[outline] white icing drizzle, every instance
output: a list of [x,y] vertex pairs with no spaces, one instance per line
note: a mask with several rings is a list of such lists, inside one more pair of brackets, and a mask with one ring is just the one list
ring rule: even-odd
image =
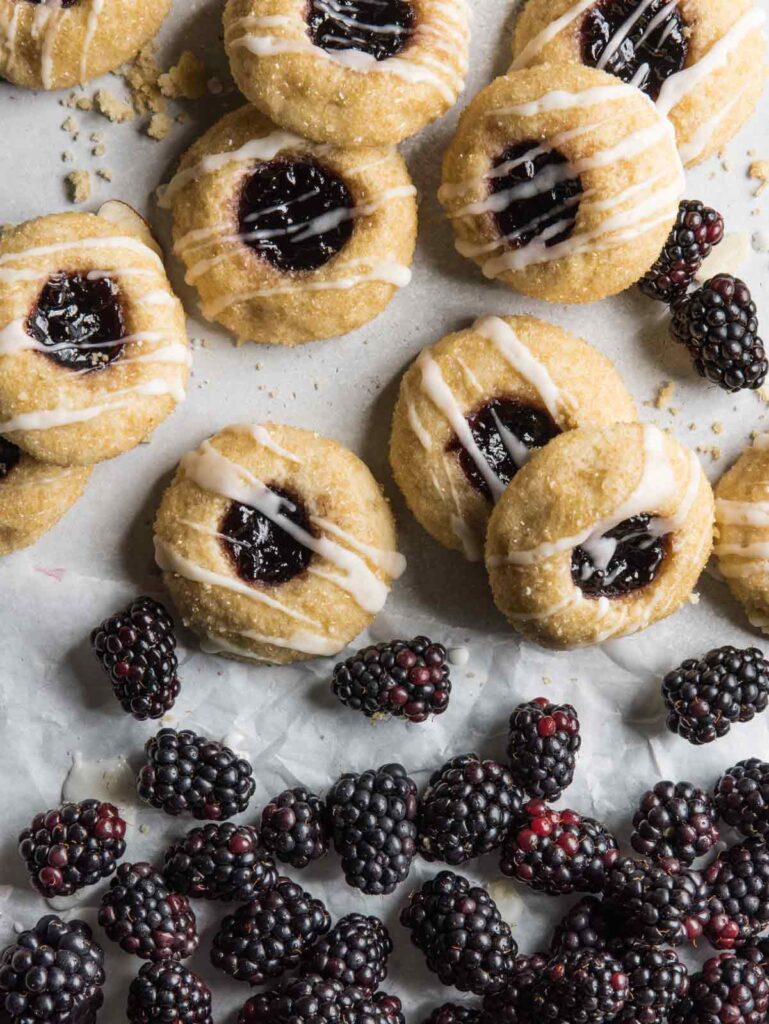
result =
[[431,435],[420,419],[416,410],[414,403],[411,399],[407,399],[406,404],[407,415],[410,427],[425,450],[429,450],[432,445]]
[[248,424],[236,429],[240,429],[245,431],[251,435],[257,443],[290,462],[298,465],[302,465],[304,460],[277,443],[272,436],[266,427],[260,424]]
[[521,104],[493,109],[486,114],[487,117],[509,115],[524,117],[531,117],[555,111],[565,111],[610,103],[615,100],[632,98],[635,102],[638,96],[638,91],[628,84],[619,81],[615,84],[587,88],[576,93],[568,90],[553,90],[535,100]]
[[[33,247],[26,250],[0,255],[0,268],[9,263],[17,263],[42,257],[55,256],[61,253],[93,249],[120,250],[126,249],[145,258],[150,258],[162,271],[163,267],[162,260],[150,248],[133,237],[107,236],[87,238]],[[0,278],[0,282],[13,283],[17,281],[32,280],[45,276],[50,272],[48,266],[35,270],[31,268],[13,269],[0,269]],[[121,274],[123,270],[111,272]]]
[[[585,599],[581,590],[576,587],[562,600],[538,612],[523,613],[506,613],[510,621],[515,622],[544,621],[581,604]],[[607,599],[601,598],[597,604]]]
[[680,143],[679,150],[683,163],[688,165],[697,160],[709,145],[717,130],[728,118],[732,112],[741,102],[752,86],[748,84],[742,89],[723,107],[701,124],[688,141]]
[[764,527],[769,528],[769,501],[742,501],[723,499],[716,499],[716,517],[718,522],[727,525],[741,525],[759,528]]
[[[58,32],[58,25],[62,11],[61,0],[46,0],[45,4],[41,4],[40,19],[42,26],[37,34],[43,33],[41,48],[41,78],[44,88],[49,89],[53,86],[53,52]],[[37,26],[38,22],[36,17],[34,24]],[[42,11],[46,12],[44,17]]]
[[594,5],[595,0],[580,0],[573,7],[568,10],[560,17],[552,22],[534,37],[526,45],[511,66],[511,71],[519,70],[528,66],[536,55],[553,39],[561,32],[574,22],[577,18]]
[[598,70],[604,70],[611,59],[627,39],[635,25],[655,0],[642,0],[631,13],[618,27],[608,41],[596,64]]
[[[769,560],[758,558],[752,558],[736,563],[719,563],[718,569],[721,575],[726,579],[741,579],[769,571]],[[713,552],[718,556],[718,549]]]
[[[303,654],[318,656],[329,656],[337,654],[346,645],[338,640],[305,630],[297,629],[284,638],[246,630],[238,631],[237,635],[244,639],[285,649],[295,650]],[[217,654],[224,653],[254,661],[268,663],[269,659],[261,657],[250,650],[233,643],[221,636],[212,634],[201,639],[200,646],[205,653]]]
[[483,553],[482,545],[464,518],[459,515],[452,515],[451,520],[452,529],[455,535],[460,542],[465,558],[471,562],[481,562]]
[[724,543],[716,545],[714,552],[717,557],[723,557],[731,555],[743,557],[747,559],[759,559],[764,560],[769,558],[769,540],[740,543]]
[[87,70],[88,58],[91,46],[98,24],[99,19],[104,7],[105,0],[91,0],[91,4],[88,17],[85,36],[81,55],[80,70],[80,83],[83,84],[87,81]]

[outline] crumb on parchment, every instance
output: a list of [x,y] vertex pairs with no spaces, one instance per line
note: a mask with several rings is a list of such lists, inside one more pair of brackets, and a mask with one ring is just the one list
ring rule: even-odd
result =
[[160,75],[158,80],[159,88],[165,97],[174,99],[178,98],[192,100],[200,99],[206,93],[207,74],[206,67],[203,61],[190,51],[185,51],[181,55],[177,64],[173,66],[165,73]]
[[723,424],[719,421],[714,421],[711,425],[711,429],[714,434],[719,435],[723,433],[724,429]]
[[656,408],[661,410],[669,406],[675,393],[676,387],[675,383],[669,381],[665,381],[659,387],[655,402]]
[[113,179],[113,173],[111,169],[105,168],[99,168],[96,172],[97,176],[110,183]]
[[66,181],[69,192],[71,202],[78,204],[86,202],[90,199],[91,193],[91,180],[89,172],[84,170],[76,170],[67,175]]
[[97,110],[110,121],[114,123],[126,123],[132,121],[135,116],[135,110],[130,104],[122,100],[107,89],[99,89],[95,95],[95,102]]
[[150,43],[137,56],[134,60],[122,66],[118,72],[126,84],[130,92],[133,105],[136,111],[140,115],[148,113],[162,113],[165,109],[165,99],[159,87],[159,79],[161,75],[161,70],[156,62],[154,46]]
[[754,193],[755,197],[761,195],[765,189],[769,186],[769,159],[754,160],[750,165],[748,171],[749,177],[760,182]]
[[147,127],[147,135],[154,140],[159,141],[167,137],[171,130],[174,122],[164,113],[155,113],[151,118]]

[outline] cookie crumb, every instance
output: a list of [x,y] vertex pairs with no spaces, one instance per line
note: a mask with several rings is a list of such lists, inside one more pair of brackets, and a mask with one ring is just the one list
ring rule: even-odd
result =
[[755,160],[749,165],[748,173],[750,178],[759,181],[759,184],[753,195],[759,197],[769,184],[769,160],[762,159],[760,160]]
[[106,153],[106,146],[103,144],[96,144],[92,149],[92,155],[96,157],[103,157]]
[[656,408],[661,410],[669,406],[675,393],[676,387],[675,382],[665,381],[659,387],[655,402]]
[[105,168],[99,168],[96,172],[97,176],[110,183],[113,179],[113,173],[111,169]]
[[113,123],[126,123],[132,121],[135,117],[135,111],[132,105],[122,100],[107,89],[99,89],[95,96],[96,110]]
[[696,592],[692,592],[687,599],[689,603],[695,606],[700,603],[700,594]]
[[88,171],[78,170],[70,173],[66,179],[71,202],[78,204],[86,202],[90,199],[91,193],[91,179]]
[[755,391],[757,395],[764,403],[769,404],[769,386],[766,385]]
[[697,430],[698,426],[695,422],[691,422],[688,426],[689,431],[693,432]]
[[62,162],[66,163],[70,163],[74,161],[74,154],[70,151],[64,151],[61,155]]
[[178,98],[192,100],[200,99],[206,91],[206,68],[203,61],[190,51],[184,51],[176,65],[169,68],[168,72],[159,76],[158,83],[160,90],[165,97],[174,99]]
[[81,111],[91,111],[93,108],[93,98],[83,94],[77,97],[75,101],[75,108]]
[[724,429],[723,424],[719,421],[714,421],[711,425],[711,429],[714,434],[719,435],[723,433]]
[[162,113],[166,107],[165,100],[159,86],[161,71],[155,59],[154,45],[148,44],[137,56],[133,61],[122,66],[119,71],[130,92],[133,105],[137,113],[141,115],[147,113]]
[[78,136],[78,125],[74,118],[70,114],[61,125],[62,130],[74,137]]
[[146,132],[149,137],[158,141],[165,139],[170,132],[173,125],[172,121],[165,113],[155,113],[150,120]]
[[696,447],[698,452],[705,455],[709,455],[712,461],[718,461],[722,456],[722,449],[718,446],[700,445]]

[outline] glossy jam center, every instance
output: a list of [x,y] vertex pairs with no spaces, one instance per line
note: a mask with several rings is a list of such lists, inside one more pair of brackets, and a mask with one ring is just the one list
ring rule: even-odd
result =
[[579,177],[572,177],[566,158],[557,151],[545,148],[533,139],[510,146],[495,160],[490,178],[490,190],[495,202],[493,215],[498,229],[509,249],[520,249],[537,237],[549,247],[567,239],[573,232],[582,189]]
[[409,40],[415,21],[415,15],[412,3],[405,0],[310,0],[307,20],[310,34],[314,44],[327,51],[335,51],[353,49],[369,54],[379,62],[393,57],[403,50]]
[[27,322],[27,332],[46,348],[45,356],[70,369],[87,372],[101,369],[119,357],[123,346],[121,340],[126,334],[118,286],[111,278],[92,279],[79,274],[58,273],[48,279]]
[[679,8],[668,0],[646,0],[599,0],[585,15],[582,25],[582,59],[584,64],[604,70],[627,82],[631,82],[656,100],[665,80],[683,68],[688,54],[686,27]]
[[276,161],[258,165],[244,186],[241,196],[239,212],[239,230],[244,242],[275,267],[283,271],[309,271],[321,267],[342,249],[352,235],[354,223],[352,212],[354,205],[353,197],[344,182],[331,171],[312,161]]
[[577,547],[572,554],[572,579],[588,598],[616,598],[640,589],[654,581],[666,555],[666,542],[664,536],[659,536],[649,529],[652,516],[645,513],[626,520],[608,532],[598,541],[584,547]]
[[20,457],[20,450],[17,446],[3,438],[0,437],[0,480],[4,479],[13,469],[18,464]]
[[[224,538],[222,542],[240,577],[247,583],[278,584],[284,583],[305,571],[314,553],[262,513],[250,506],[232,501],[219,529]],[[281,498],[280,513],[308,534],[314,533],[301,499],[276,488],[270,490]]]

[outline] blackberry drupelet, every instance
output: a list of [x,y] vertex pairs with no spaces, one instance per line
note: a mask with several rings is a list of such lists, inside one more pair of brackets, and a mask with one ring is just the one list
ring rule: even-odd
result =
[[247,901],[274,887],[278,878],[278,872],[271,856],[262,848],[258,833],[250,826],[225,822],[193,828],[166,852],[163,874],[171,889],[184,896],[227,901]]
[[708,795],[688,782],[661,781],[642,797],[633,819],[634,832],[631,837],[631,845],[639,854],[658,860],[675,859],[684,865],[689,865],[696,859],[708,853],[719,840],[720,832],[716,825],[713,804]]
[[239,757],[228,747],[187,730],[179,732],[166,727],[146,742],[147,764],[140,770],[137,787],[140,797],[153,806],[173,815],[189,812],[198,820],[223,820],[246,811],[255,787],[252,767],[248,761]]
[[769,666],[760,650],[753,648],[738,650],[729,645],[712,650],[701,659],[687,659],[680,667],[666,675],[662,685],[662,693],[668,715],[667,727],[693,744],[698,745],[709,743],[727,734],[733,723],[750,721],[758,713],[764,711],[769,703]]
[[601,1024],[615,1019],[626,1004],[629,992],[629,980],[621,964],[608,953],[584,950],[573,953],[558,954],[550,961],[535,985],[532,996],[532,1018],[575,1024]]
[[620,963],[628,979],[628,997],[624,1008],[615,1019],[616,1024],[660,1024],[668,1021],[673,1010],[687,994],[689,987],[689,977],[687,968],[678,958],[673,950],[651,947],[639,942],[619,940],[611,945],[611,952]]
[[385,992],[379,991],[369,998],[368,993],[364,992],[362,1000],[356,1004],[354,1016],[354,1020],[360,1024],[366,1024],[367,1020],[374,1024],[401,1024],[405,1024],[405,1018],[402,1012],[402,1003],[399,998]]
[[739,762],[725,772],[716,785],[714,800],[716,811],[722,820],[733,827],[744,836],[756,835],[765,836],[769,833],[769,764],[756,758],[751,758]]
[[270,991],[252,997],[243,1007],[238,1018],[238,1024],[403,1024],[400,1002],[397,998],[379,992],[373,996],[355,987],[346,987],[340,982],[312,975],[286,980]]
[[196,975],[177,962],[166,962],[143,965],[138,975],[131,983],[128,996],[127,1017],[129,1024],[213,1024],[211,992],[206,984]]
[[482,1016],[482,1011],[476,1008],[452,1003],[446,1003],[433,1010],[431,1014],[424,1020],[422,1024],[481,1024]]
[[508,752],[515,781],[530,797],[550,801],[557,800],[573,780],[577,753],[581,744],[579,719],[575,707],[550,703],[545,697],[519,705],[513,712],[510,721]]
[[471,884],[466,878],[444,870],[412,894],[400,917],[402,925],[410,930],[413,944],[425,954],[428,968],[438,975],[443,984],[480,995],[501,991],[512,975],[517,947],[510,928],[502,919],[496,904],[486,890]]
[[340,856],[347,883],[368,895],[385,895],[393,892],[408,876],[416,850],[417,786],[400,764],[390,764],[358,775],[349,773],[342,776],[327,795],[327,807],[334,846]]
[[548,963],[549,958],[543,954],[517,956],[514,961],[512,970],[504,987],[500,991],[486,994],[483,1000],[483,1012],[480,1024],[528,1024],[532,1008],[531,1003],[534,987]]
[[194,952],[199,942],[195,916],[186,897],[169,891],[164,880],[148,863],[122,863],[102,899],[99,922],[111,940],[119,944],[122,949],[143,959],[155,961],[184,959]]
[[374,991],[387,977],[387,960],[393,949],[392,939],[385,925],[376,917],[354,913],[341,918],[327,936],[320,939],[305,957],[303,968],[305,972],[340,981],[346,985],[354,985],[366,991]]
[[302,870],[311,862],[324,856],[328,850],[328,832],[323,801],[302,786],[286,790],[272,800],[264,809],[261,820],[261,840],[263,845],[281,861]]
[[769,1006],[769,983],[763,967],[759,964],[735,957],[734,953],[725,952],[705,962],[701,972],[692,977],[688,996],[681,1002],[671,1018],[674,1024],[764,1024]]
[[617,929],[617,923],[607,904],[597,897],[588,895],[579,900],[565,915],[555,929],[551,940],[550,949],[553,954],[562,953],[570,953],[585,949],[601,952],[606,950]]
[[131,603],[128,608],[103,621],[91,634],[91,643],[97,657],[111,680],[114,692],[124,710],[140,721],[160,718],[172,708],[180,690],[173,620],[164,606],[148,597],[140,597]]
[[36,815],[29,826],[19,834],[18,850],[28,869],[33,886],[46,898],[70,896],[85,887],[95,884],[113,873],[126,848],[125,839],[126,823],[115,806],[95,800],[86,800],[79,803],[65,803],[61,807]]
[[724,222],[720,213],[696,200],[681,200],[677,218],[664,247],[655,263],[639,282],[639,289],[647,296],[670,305],[684,297],[703,261],[723,238]]
[[426,721],[429,716],[442,714],[448,707],[451,691],[446,649],[423,636],[407,641],[396,640],[363,649],[347,660],[335,666],[332,685],[333,691],[342,703],[372,718],[387,716],[400,717],[419,723]]
[[514,782],[510,770],[492,760],[481,761],[477,754],[464,754],[452,759],[432,775],[428,788],[419,803],[419,852],[428,861],[440,860],[455,866],[492,851],[500,846],[515,817],[520,815],[524,797]]
[[33,929],[20,932],[0,956],[0,1019],[16,1024],[93,1024],[103,1001],[102,987],[105,981],[103,949],[92,939],[91,928],[81,920],[63,921],[55,915],[41,917]]
[[729,949],[746,944],[769,926],[769,851],[763,838],[753,837],[732,846],[723,852],[704,872],[706,882],[711,886],[710,905],[711,917],[706,928],[706,936],[716,949]]
[[727,274],[718,274],[675,305],[671,327],[672,338],[686,346],[699,375],[729,392],[747,389],[757,390],[765,383],[769,367],[763,343],[759,336],[755,304],[746,283]]

